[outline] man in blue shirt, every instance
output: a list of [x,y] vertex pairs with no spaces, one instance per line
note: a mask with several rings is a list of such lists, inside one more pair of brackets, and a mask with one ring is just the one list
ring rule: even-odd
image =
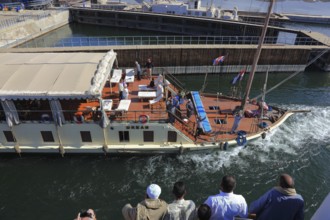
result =
[[211,209],[212,214],[210,220],[233,220],[235,216],[239,216],[245,218],[248,214],[248,209],[247,204],[243,196],[232,193],[236,186],[236,181],[233,176],[225,175],[222,179],[220,190],[221,190],[219,194],[207,197],[209,198],[203,203],[208,205]]
[[291,176],[287,174],[281,174],[279,180],[279,186],[272,189],[267,192],[263,195],[257,200],[251,203],[250,208],[250,213],[256,214],[256,219],[261,220],[304,220],[304,201],[301,195],[297,194],[294,188],[294,182]]

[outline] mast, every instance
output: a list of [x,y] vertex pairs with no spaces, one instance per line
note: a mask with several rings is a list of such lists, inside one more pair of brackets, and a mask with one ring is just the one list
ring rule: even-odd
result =
[[271,13],[275,0],[269,0],[271,1],[269,5],[267,15],[265,21],[265,23],[262,30],[262,33],[259,40],[257,49],[256,53],[254,57],[253,65],[252,65],[248,80],[247,84],[244,98],[242,101],[241,105],[243,112],[250,93],[251,88],[257,65],[260,55],[262,47],[267,30]]

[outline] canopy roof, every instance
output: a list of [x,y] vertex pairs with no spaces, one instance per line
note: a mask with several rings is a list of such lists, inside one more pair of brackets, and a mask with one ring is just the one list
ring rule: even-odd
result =
[[0,99],[59,99],[96,97],[100,96],[105,83],[110,73],[113,63],[116,58],[116,53],[110,51],[107,53],[0,53]]

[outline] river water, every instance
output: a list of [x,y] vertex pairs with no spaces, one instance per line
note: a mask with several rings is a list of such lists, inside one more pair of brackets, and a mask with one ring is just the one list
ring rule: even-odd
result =
[[[73,219],[81,209],[94,208],[99,220],[121,219],[121,209],[124,204],[129,202],[135,205],[143,199],[146,186],[151,183],[158,183],[162,188],[162,198],[169,202],[173,199],[170,192],[174,181],[182,180],[187,183],[188,191],[186,198],[194,200],[196,204],[202,203],[210,194],[217,194],[221,177],[225,174],[235,174],[238,184],[235,192],[243,195],[249,203],[261,195],[276,184],[278,174],[286,172],[294,176],[297,191],[305,198],[305,215],[307,220],[311,217],[330,190],[330,126],[330,73],[325,73],[314,69],[310,69],[300,74],[269,94],[266,99],[268,103],[290,109],[310,109],[311,113],[297,114],[289,118],[283,125],[267,135],[265,139],[249,143],[247,148],[232,148],[227,151],[210,151],[173,156],[120,157],[109,156],[74,156],[66,155],[63,159],[59,155],[47,156],[30,156],[24,155],[20,159],[16,155],[8,156],[0,156],[0,220],[29,219],[46,219],[50,220],[67,219]],[[229,82],[234,75],[224,74],[208,75],[206,82],[206,91],[228,93],[230,86]],[[204,76],[180,76],[179,78],[188,88],[197,90],[201,89]],[[251,96],[257,95],[262,87],[265,75],[256,73]],[[288,74],[270,74],[268,82],[269,88],[284,79]],[[84,35],[93,33],[97,37],[100,33],[100,28],[89,27],[79,34]],[[71,35],[62,33],[60,29],[50,34],[58,36]],[[116,35],[123,34],[122,30],[117,29]],[[107,29],[102,27],[102,33]],[[73,31],[72,35],[78,33]]]

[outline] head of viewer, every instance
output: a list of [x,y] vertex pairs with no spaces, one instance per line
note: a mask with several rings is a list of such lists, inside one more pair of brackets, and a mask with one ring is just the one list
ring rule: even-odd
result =
[[161,193],[161,189],[160,186],[159,186],[156,184],[152,184],[148,186],[146,191],[148,198],[153,199],[158,199]]
[[197,215],[199,220],[209,220],[211,216],[211,209],[207,204],[203,204],[201,205],[200,205],[197,211]]
[[236,185],[236,181],[234,177],[235,176],[225,175],[222,179],[220,187],[221,191],[224,192],[228,193],[233,192],[234,188],[235,190]]
[[183,197],[186,193],[186,189],[185,184],[181,181],[179,181],[175,183],[173,187],[172,192],[175,196],[178,199],[184,198]]
[[280,187],[285,188],[294,188],[294,181],[292,177],[290,175],[286,174],[281,174],[279,178],[279,183]]

